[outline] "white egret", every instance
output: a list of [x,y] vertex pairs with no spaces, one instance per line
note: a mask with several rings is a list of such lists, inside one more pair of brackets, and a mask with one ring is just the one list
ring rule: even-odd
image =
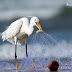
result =
[[31,35],[32,34],[34,30],[34,26],[36,26],[39,30],[43,30],[42,29],[39,23],[39,19],[36,17],[32,17],[30,21],[30,25],[29,23],[29,19],[25,17],[24,17],[22,18],[21,18],[15,21],[2,33],[2,37],[3,41],[7,40],[8,41],[14,44],[15,44],[15,53],[16,67],[17,65],[17,57],[16,52],[17,46],[19,43],[20,45],[22,41],[23,42],[25,39],[26,49],[26,55],[28,58],[27,49],[27,37]]

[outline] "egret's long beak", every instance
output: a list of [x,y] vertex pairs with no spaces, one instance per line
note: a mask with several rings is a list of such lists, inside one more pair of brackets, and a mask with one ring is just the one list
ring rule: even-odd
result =
[[43,31],[41,25],[37,22],[35,22],[38,29]]

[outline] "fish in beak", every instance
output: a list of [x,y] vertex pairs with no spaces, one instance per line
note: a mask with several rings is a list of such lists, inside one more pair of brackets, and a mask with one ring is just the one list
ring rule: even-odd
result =
[[35,22],[38,29],[43,31],[41,25],[37,22]]

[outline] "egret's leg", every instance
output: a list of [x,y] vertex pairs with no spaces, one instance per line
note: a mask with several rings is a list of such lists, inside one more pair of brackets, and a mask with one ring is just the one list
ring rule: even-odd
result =
[[32,59],[28,57],[27,49],[27,38],[25,39],[26,49],[26,58],[27,56],[30,60],[32,62],[31,65],[33,68],[34,60],[32,60]]
[[27,48],[27,39],[25,40],[26,48],[26,57],[28,57]]
[[17,48],[17,37],[15,37],[15,56],[16,66],[16,70],[18,68],[17,65],[17,56],[16,52]]
[[27,50],[27,43],[26,46],[26,57],[28,57]]

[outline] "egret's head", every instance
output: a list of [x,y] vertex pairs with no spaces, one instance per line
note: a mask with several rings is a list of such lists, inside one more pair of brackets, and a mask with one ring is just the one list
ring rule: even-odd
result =
[[39,23],[39,19],[36,17],[32,17],[31,19],[33,23],[34,27],[35,26],[40,30],[42,30],[41,25]]

